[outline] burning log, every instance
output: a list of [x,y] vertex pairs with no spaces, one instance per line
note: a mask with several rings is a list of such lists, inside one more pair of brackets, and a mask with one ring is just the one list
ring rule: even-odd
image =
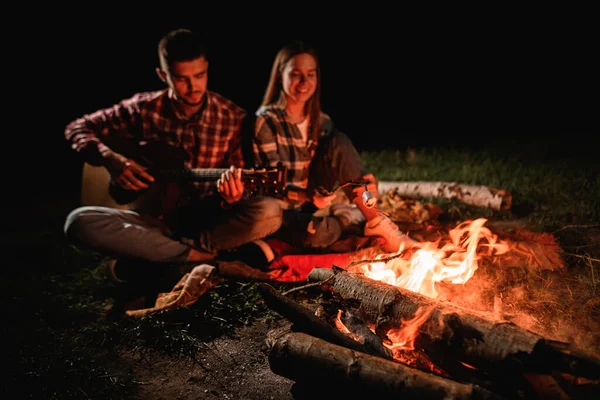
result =
[[403,320],[410,320],[420,309],[429,311],[423,322],[417,329],[427,345],[425,351],[432,360],[439,357],[452,358],[481,370],[493,372],[499,370],[516,372],[522,370],[530,372],[547,373],[556,370],[591,379],[600,379],[600,359],[570,348],[567,344],[548,340],[539,335],[521,328],[514,324],[505,322],[496,323],[491,316],[466,310],[447,302],[441,302],[405,289],[370,279],[361,274],[342,272],[335,273],[331,269],[330,272],[318,271],[309,275],[309,279],[315,280],[318,274],[320,279],[325,278],[333,295],[350,308],[356,308],[364,317],[366,322],[375,326],[375,331],[384,338],[391,329],[399,328]]
[[353,313],[349,311],[338,312],[340,313],[339,319],[352,336],[356,338],[369,350],[365,353],[382,356],[385,358],[393,359],[392,352],[384,346],[382,338],[374,333],[370,329],[364,321]]
[[512,202],[512,196],[509,191],[502,189],[497,189],[484,186],[469,185],[452,182],[400,181],[378,181],[378,193],[383,194],[391,190],[396,194],[402,196],[456,199],[470,205],[488,207],[497,210],[505,210],[510,209]]
[[401,364],[349,349],[300,332],[286,334],[269,344],[271,348],[269,355],[269,361],[272,372],[314,388],[314,382],[321,381],[325,375],[337,394],[344,389],[353,395],[353,399],[359,394],[368,394],[371,398],[381,396],[388,398],[404,396],[408,398],[451,399],[499,399],[503,397],[478,386],[461,383],[430,373],[424,372]]
[[366,341],[363,343],[356,341],[314,314],[311,310],[287,298],[280,294],[271,286],[265,283],[258,285],[258,289],[264,299],[266,304],[272,309],[288,319],[299,330],[318,337],[333,343],[352,349],[384,358],[389,359],[393,359],[391,352],[381,344],[381,341],[378,346],[376,341]]

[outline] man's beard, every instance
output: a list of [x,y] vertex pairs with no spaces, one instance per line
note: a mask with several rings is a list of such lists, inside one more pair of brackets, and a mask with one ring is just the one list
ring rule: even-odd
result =
[[195,107],[196,106],[202,105],[205,99],[205,91],[197,102],[191,102],[186,98],[188,97],[179,97],[179,101],[180,101],[187,106]]

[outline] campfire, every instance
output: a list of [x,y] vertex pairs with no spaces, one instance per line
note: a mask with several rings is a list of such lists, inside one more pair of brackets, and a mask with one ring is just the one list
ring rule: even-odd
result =
[[[372,389],[375,393],[442,398],[523,398],[525,392],[530,394],[524,398],[569,398],[555,381],[557,373],[584,385],[600,383],[600,358],[582,350],[569,343],[548,338],[542,332],[530,330],[514,322],[512,316],[505,312],[504,299],[476,280],[481,266],[498,269],[518,259],[522,262],[525,252],[509,240],[500,238],[486,226],[486,219],[482,218],[461,223],[433,241],[425,241],[420,248],[400,249],[397,254],[384,254],[358,259],[343,268],[314,268],[309,277],[321,290],[321,302],[311,309],[279,293],[267,284],[261,284],[260,291],[268,305],[293,323],[289,330],[270,335],[271,369],[300,383],[326,375],[346,385]],[[525,254],[530,260],[535,258],[535,251]],[[538,257],[538,264],[545,262]]]
[[[362,271],[369,278],[413,291],[435,299],[439,296],[434,284],[440,282],[448,282],[454,284],[462,284],[467,282],[474,274],[478,267],[478,259],[482,256],[477,253],[483,249],[491,256],[495,254],[502,254],[508,251],[508,244],[498,241],[497,236],[483,226],[487,219],[481,218],[474,221],[468,221],[461,224],[449,232],[449,242],[440,247],[438,243],[426,243],[424,247],[413,253],[408,257],[393,257],[387,261],[369,263]],[[485,239],[485,244],[479,244]],[[402,247],[398,252],[402,254]]]

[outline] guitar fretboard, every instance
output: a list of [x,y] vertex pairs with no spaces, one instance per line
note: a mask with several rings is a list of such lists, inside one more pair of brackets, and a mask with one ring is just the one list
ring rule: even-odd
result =
[[[192,169],[168,170],[161,171],[160,174],[164,179],[173,179],[178,180],[182,179],[201,182],[214,181],[218,180],[224,172],[230,170],[227,168],[196,168]],[[266,170],[254,170],[242,169],[242,179],[259,174],[262,172],[266,172]]]
[[187,177],[194,181],[207,181],[218,180],[221,176],[221,175],[228,170],[224,168],[214,168],[210,169],[190,169],[186,171]]

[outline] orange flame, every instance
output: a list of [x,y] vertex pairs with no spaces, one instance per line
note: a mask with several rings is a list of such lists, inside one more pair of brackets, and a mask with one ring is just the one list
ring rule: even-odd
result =
[[[509,246],[500,240],[487,228],[483,226],[487,219],[480,218],[473,221],[467,221],[463,222],[449,232],[449,242],[438,249],[439,241],[435,243],[425,243],[422,247],[407,258],[399,257],[385,263],[383,262],[372,263],[365,268],[364,275],[372,279],[381,281],[397,286],[434,298],[439,297],[434,285],[438,282],[449,282],[455,284],[464,284],[471,278],[478,267],[478,260],[483,247],[487,247],[487,254],[501,254],[509,251]],[[488,243],[479,243],[484,238]]]
[[402,320],[401,328],[395,329],[391,329],[387,332],[387,336],[391,343],[384,343],[392,352],[393,358],[408,365],[414,366],[424,370],[429,370],[440,375],[445,375],[447,374],[430,361],[426,354],[419,350],[415,349],[415,341],[418,335],[419,327],[425,323],[436,306],[418,308],[413,318],[406,320]]
[[427,308],[423,307],[418,309],[413,318],[408,320],[402,320],[402,326],[397,329],[390,329],[387,334],[388,338],[394,343],[390,345],[385,345],[395,353],[398,349],[405,350],[415,350],[414,343],[417,335],[419,327],[425,322],[433,310],[434,307]]

